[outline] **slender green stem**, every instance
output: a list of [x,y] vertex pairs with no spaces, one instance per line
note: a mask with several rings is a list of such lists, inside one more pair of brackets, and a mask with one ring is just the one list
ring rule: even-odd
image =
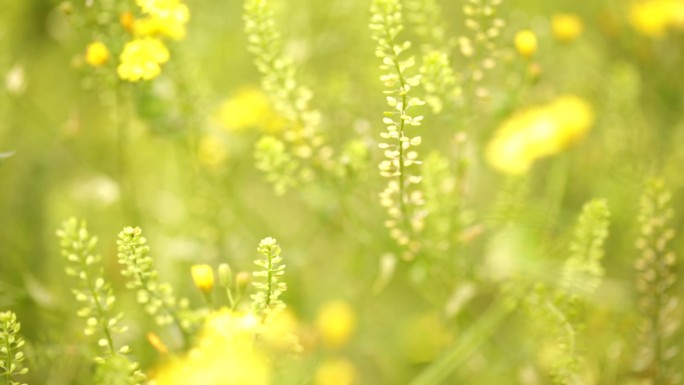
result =
[[102,307],[100,301],[100,297],[97,292],[92,283],[88,278],[88,274],[86,272],[84,279],[91,294],[98,313],[98,317],[104,334],[106,338],[111,355],[116,355],[112,336],[108,326],[108,322],[105,310]]
[[463,333],[463,337],[448,351],[441,357],[429,366],[409,383],[409,385],[433,385],[442,383],[448,376],[459,368],[485,340],[491,336],[491,335],[507,317],[513,311],[514,307],[509,304],[500,301],[493,304],[479,320],[467,331]]

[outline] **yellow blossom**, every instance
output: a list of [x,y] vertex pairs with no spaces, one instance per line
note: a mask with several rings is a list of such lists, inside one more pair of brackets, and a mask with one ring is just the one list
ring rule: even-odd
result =
[[256,348],[255,340],[259,323],[258,318],[250,313],[242,313],[223,310],[209,315],[195,347],[190,350],[185,356],[171,362],[160,369],[155,381],[156,385],[184,385],[191,384],[214,385],[265,385],[270,384],[270,369],[265,355]]
[[553,36],[558,40],[564,42],[569,42],[573,41],[579,37],[583,30],[583,25],[582,21],[578,15],[574,14],[559,13],[552,16],[551,24]]
[[356,326],[356,316],[351,306],[346,302],[337,300],[324,303],[319,310],[316,319],[316,326],[323,343],[327,346],[334,348],[340,347],[347,343],[351,336]]
[[134,32],[140,36],[155,36],[159,35],[178,40],[183,38],[186,33],[186,25],[190,17],[190,13],[188,7],[179,0],[139,0],[136,2],[146,16],[144,19],[136,20],[134,24]]
[[667,34],[668,29],[684,29],[684,0],[647,0],[632,4],[629,15],[630,22],[637,31],[647,36],[658,38],[663,37]]
[[314,385],[351,385],[355,383],[356,374],[356,370],[352,363],[345,359],[329,359],[324,361],[317,369],[315,375]]
[[126,11],[120,14],[119,21],[123,28],[128,32],[133,32],[134,22],[135,24],[135,19],[131,11]]
[[86,52],[86,62],[90,65],[96,67],[102,66],[107,63],[110,57],[110,53],[109,50],[105,44],[99,41],[91,42],[87,47]]
[[235,95],[221,104],[217,112],[217,118],[227,130],[235,132],[241,131],[258,126],[266,125],[272,116],[269,101],[266,95],[259,89],[255,87],[248,87],[237,91]]
[[120,63],[117,69],[118,74],[121,79],[133,82],[141,80],[149,80],[158,76],[161,71],[161,65],[169,60],[169,51],[159,39],[146,37],[147,38],[138,38],[125,44],[123,51],[120,56]]
[[537,38],[534,32],[530,30],[526,29],[520,31],[516,33],[514,40],[514,44],[516,49],[520,55],[526,58],[529,58],[535,54],[537,49]]
[[200,140],[198,146],[198,151],[197,155],[200,163],[208,167],[216,167],[225,161],[228,155],[228,152],[226,146],[221,139],[213,135],[205,135]]
[[204,264],[194,265],[191,268],[191,273],[195,286],[205,293],[209,292],[213,289],[214,283],[214,274],[213,269],[211,266]]
[[520,174],[526,172],[537,159],[549,156],[560,152],[583,137],[591,127],[594,118],[591,107],[585,100],[573,95],[560,96],[550,104],[525,110],[518,113],[504,122],[486,148],[486,157],[490,165],[500,171],[511,174]]

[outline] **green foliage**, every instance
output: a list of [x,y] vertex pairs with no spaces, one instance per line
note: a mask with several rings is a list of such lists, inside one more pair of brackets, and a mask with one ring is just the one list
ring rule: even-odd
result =
[[[684,77],[678,75],[684,67],[682,0],[587,1],[417,0],[256,0],[234,1],[170,0],[61,0],[57,1],[0,1],[0,152],[0,164],[0,307],[21,314],[21,333],[27,344],[18,350],[18,324],[11,313],[0,313],[0,384],[21,382],[57,385],[128,384],[182,385],[359,384],[464,385],[669,385],[677,382],[684,365],[679,258],[682,247],[679,191],[684,184]],[[93,229],[120,229],[126,222],[140,226],[101,232],[99,243],[80,221],[69,220],[59,229],[62,257],[51,233],[70,214],[88,218]],[[131,84],[116,71],[125,60],[129,79],[139,73],[154,78]],[[266,237],[253,252],[261,234],[274,234],[287,249],[287,275],[278,242]],[[663,180],[647,181],[656,169]],[[520,31],[528,47],[520,49]]]
[[7,385],[27,385],[14,380],[15,376],[28,373],[29,369],[22,364],[25,358],[22,348],[25,343],[19,334],[22,325],[17,321],[16,314],[10,311],[6,312],[0,312],[0,379]]
[[608,236],[609,212],[606,200],[594,200],[585,205],[577,223],[573,240],[570,246],[570,256],[566,261],[563,267],[561,282],[562,288],[568,295],[582,297],[586,299],[590,298],[599,286],[604,273],[601,261],[604,255],[604,243]]
[[677,258],[670,245],[675,233],[671,223],[674,213],[671,205],[672,195],[662,179],[654,179],[649,181],[640,201],[641,209],[639,215],[640,234],[635,246],[641,253],[635,264],[637,272],[637,289],[640,295],[639,308],[643,316],[640,332],[639,354],[636,370],[646,375],[654,384],[676,384],[682,376],[681,371],[673,361],[679,353],[679,349],[674,341],[674,337],[680,326],[681,312],[678,298],[675,294],[674,285],[677,279],[675,269]]
[[607,238],[610,213],[605,200],[597,199],[585,203],[574,230],[574,236],[570,246],[570,254],[564,263],[560,285],[554,288],[542,283],[535,284],[526,299],[526,307],[541,329],[550,337],[554,344],[549,351],[550,373],[554,384],[561,385],[577,384],[582,361],[581,349],[578,345],[579,334],[584,325],[584,309],[601,282],[604,272],[601,262],[604,254],[604,245]]
[[282,282],[282,277],[285,272],[285,265],[281,263],[283,259],[280,255],[281,249],[274,238],[269,237],[261,240],[256,250],[262,257],[253,262],[261,268],[251,274],[255,277],[253,285],[257,291],[251,296],[256,313],[259,314],[264,322],[271,316],[285,308],[284,302],[280,299],[280,295],[287,290],[286,282]]

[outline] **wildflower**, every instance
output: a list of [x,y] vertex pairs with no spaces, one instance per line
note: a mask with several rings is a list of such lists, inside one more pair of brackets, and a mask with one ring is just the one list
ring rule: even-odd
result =
[[514,42],[515,47],[519,54],[525,58],[529,58],[534,55],[537,49],[537,38],[534,32],[530,30],[526,29],[520,31],[515,35]]
[[589,104],[578,96],[566,95],[558,98],[548,105],[529,109],[516,114],[505,122],[501,126],[487,147],[486,154],[487,160],[492,166],[500,171],[511,174],[520,174],[526,172],[535,160],[558,153],[583,137],[590,128],[593,122],[593,113]]
[[209,293],[213,289],[214,283],[214,273],[212,267],[208,265],[204,264],[194,265],[191,268],[191,273],[193,281],[196,287],[200,289],[203,293]]
[[102,66],[108,62],[110,57],[110,54],[109,50],[105,44],[99,41],[91,42],[87,47],[86,52],[86,62],[90,65],[94,67],[98,67]]
[[315,375],[314,385],[350,385],[355,383],[356,374],[356,370],[352,363],[345,359],[329,359],[324,361],[318,368]]
[[127,11],[120,14],[119,21],[120,23],[125,30],[130,33],[133,32],[135,20],[134,16],[131,11]]
[[187,355],[171,362],[166,366],[161,368],[156,379],[156,385],[185,385],[189,384],[220,385],[240,384],[245,385],[269,385],[270,370],[264,353],[256,349],[254,341],[258,331],[259,322],[257,317],[250,313],[243,313],[220,310],[209,315],[195,347],[190,350]]
[[137,0],[138,5],[147,17],[143,19],[136,20],[134,26],[134,31],[136,35],[143,36],[165,36],[177,40],[182,39],[186,33],[186,25],[190,16],[189,8],[179,0]]
[[149,80],[158,76],[161,71],[161,65],[169,60],[169,52],[162,42],[158,39],[146,37],[127,42],[120,56],[120,63],[117,69],[120,79],[136,82],[140,80]]
[[259,89],[255,87],[241,89],[232,97],[221,104],[217,112],[217,116],[219,120],[228,131],[238,132],[267,123],[269,118],[272,114],[267,96]]
[[575,40],[581,35],[583,28],[582,20],[575,14],[558,13],[552,16],[551,25],[553,36],[558,40],[564,42],[570,42]]
[[324,344],[330,347],[335,348],[340,347],[347,343],[351,336],[355,328],[356,321],[356,317],[352,308],[347,302],[341,301],[330,301],[322,305],[318,312],[316,319],[316,327]]
[[664,37],[669,29],[684,29],[684,0],[648,0],[635,3],[631,6],[629,18],[630,22],[637,31],[647,36],[658,38]]

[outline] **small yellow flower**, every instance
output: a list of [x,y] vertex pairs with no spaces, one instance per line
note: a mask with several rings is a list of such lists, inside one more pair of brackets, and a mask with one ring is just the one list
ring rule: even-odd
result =
[[594,118],[591,106],[584,100],[574,95],[565,95],[558,98],[550,104],[521,111],[513,116],[502,124],[486,148],[486,157],[490,165],[497,170],[510,174],[522,174],[530,168],[534,161],[560,152],[582,138],[590,130]]
[[356,370],[353,364],[345,359],[329,359],[324,361],[317,369],[315,375],[314,385],[351,385],[355,383],[356,375]]
[[228,131],[237,132],[267,124],[269,119],[272,115],[268,98],[259,88],[253,87],[240,89],[235,95],[221,104],[217,112],[218,119]]
[[128,32],[133,32],[134,25],[135,21],[134,15],[130,11],[126,11],[120,14],[119,21],[123,28]]
[[90,65],[96,67],[102,66],[108,62],[110,57],[110,52],[106,45],[99,41],[91,42],[87,47],[86,52],[86,62]]
[[259,320],[255,315],[221,310],[210,314],[207,318],[203,330],[199,335],[196,344],[186,355],[170,361],[159,369],[154,382],[158,385],[184,385],[191,384],[214,385],[266,385],[271,383],[269,362],[266,355],[257,346],[254,342],[258,331]]
[[190,13],[188,7],[178,0],[138,0],[137,3],[143,12],[147,17],[136,21],[134,25],[134,30],[137,35],[142,36],[155,36],[160,35],[179,40],[185,36],[186,32],[186,25],[190,17]]
[[169,51],[159,39],[147,37],[145,38],[138,38],[125,44],[123,51],[120,56],[120,63],[117,69],[118,74],[121,79],[136,82],[140,80],[149,80],[158,76],[161,71],[161,65],[169,60]]
[[630,11],[629,18],[633,27],[639,32],[647,36],[658,38],[664,37],[667,33],[668,29],[684,29],[684,0],[647,0],[632,4]]
[[209,293],[213,289],[214,283],[214,273],[212,267],[208,265],[204,264],[194,265],[191,268],[191,273],[194,284],[204,293]]
[[536,52],[538,43],[537,42],[537,38],[534,32],[530,30],[526,29],[520,31],[516,33],[514,40],[514,44],[516,49],[522,57],[528,58],[532,57]]
[[328,347],[337,348],[346,344],[354,331],[356,324],[356,316],[352,307],[347,302],[341,301],[330,301],[322,305],[318,312],[315,324],[323,343]]
[[578,38],[583,33],[583,24],[581,19],[578,15],[574,14],[559,13],[552,16],[551,24],[553,36],[558,40],[564,42],[571,42]]

